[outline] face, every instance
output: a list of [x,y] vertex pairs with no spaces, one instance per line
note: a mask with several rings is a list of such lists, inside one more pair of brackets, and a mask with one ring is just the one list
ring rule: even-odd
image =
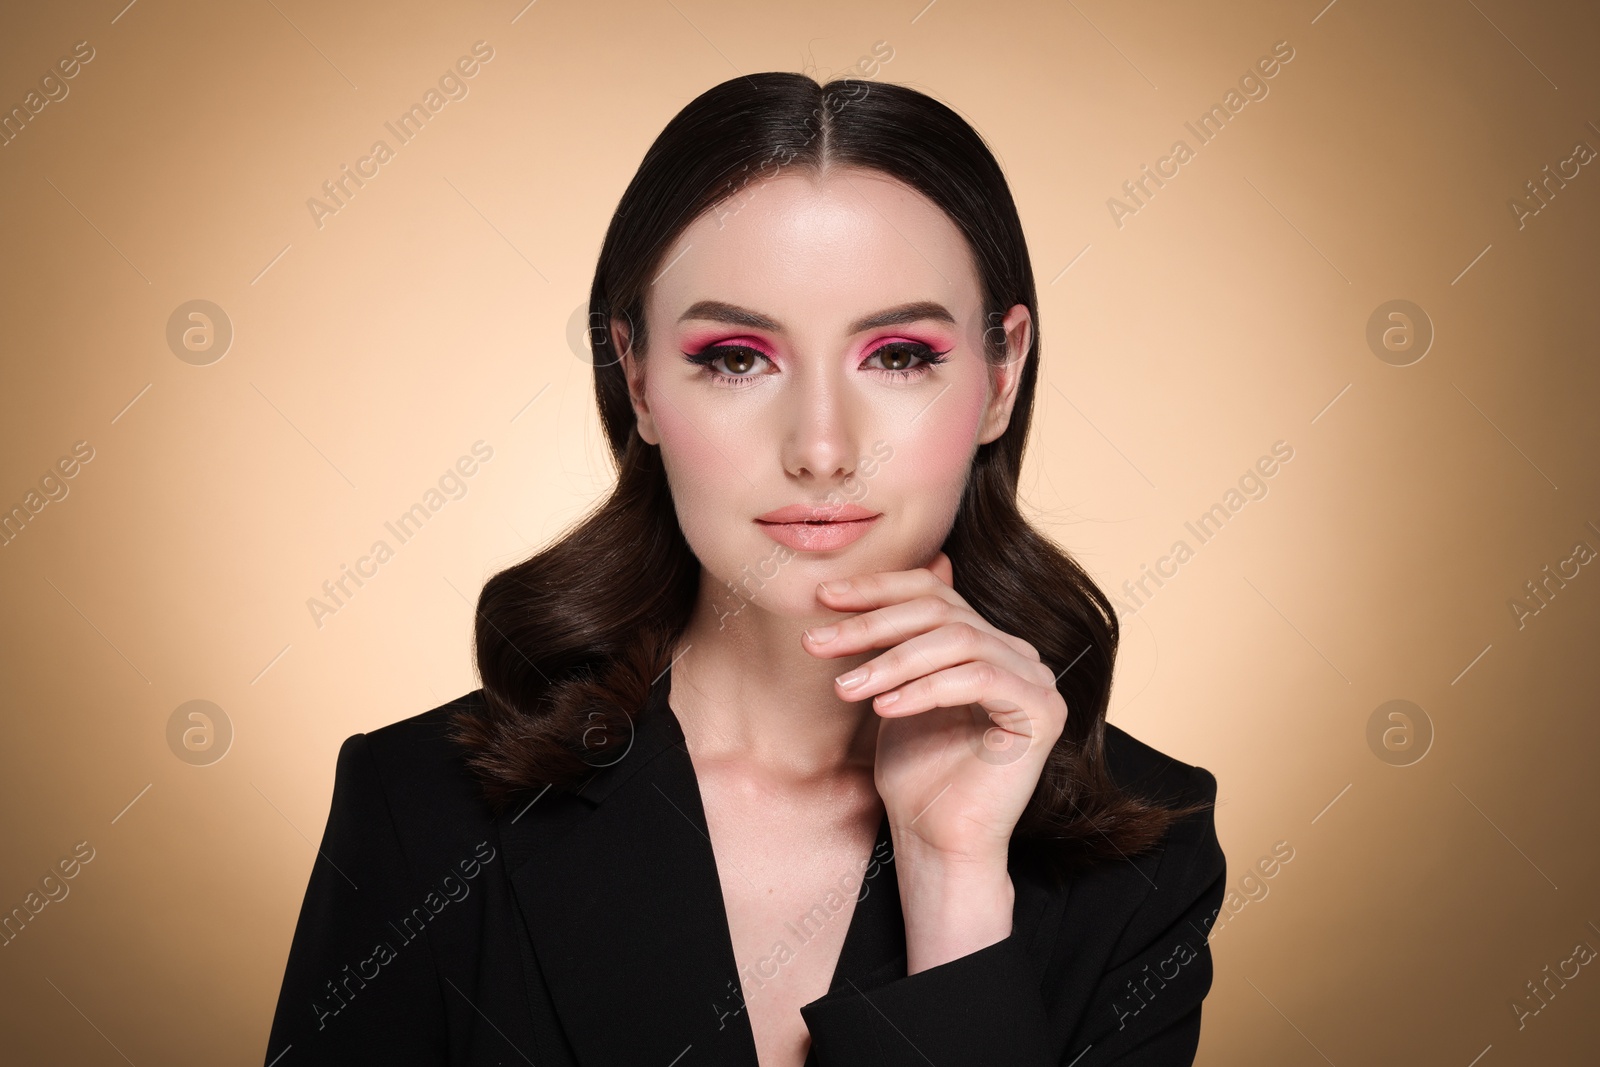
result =
[[[624,355],[641,437],[660,449],[681,529],[705,571],[704,589],[717,599],[717,614],[757,610],[803,619],[832,614],[815,600],[816,583],[868,572],[923,567],[938,551],[953,523],[976,448],[1000,436],[1008,423],[1032,326],[1026,307],[1018,304],[1000,321],[1010,347],[1006,365],[996,369],[982,358],[983,320],[978,278],[964,236],[929,199],[880,172],[836,167],[824,176],[795,171],[745,189],[743,199],[714,208],[690,225],[662,258],[663,267],[647,294],[648,351]],[[796,506],[827,525],[762,521],[794,519]],[[616,326],[619,350],[628,353],[627,329]]]

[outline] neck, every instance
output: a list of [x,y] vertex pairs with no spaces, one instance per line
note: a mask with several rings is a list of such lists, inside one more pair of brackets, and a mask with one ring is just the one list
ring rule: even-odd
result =
[[726,591],[702,569],[701,586],[691,621],[675,648],[669,700],[696,760],[747,765],[751,771],[790,785],[827,785],[865,776],[871,781],[879,719],[868,700],[846,701],[836,696],[833,678],[883,652],[879,648],[848,657],[818,658],[802,648],[802,631],[808,626],[837,621],[837,613],[821,609],[811,618],[774,615],[751,601],[729,605]]

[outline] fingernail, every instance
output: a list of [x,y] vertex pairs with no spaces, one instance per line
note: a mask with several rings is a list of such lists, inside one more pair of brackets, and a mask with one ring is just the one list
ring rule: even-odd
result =
[[881,708],[891,705],[899,699],[901,693],[897,690],[893,690],[879,695],[875,701],[876,705]]
[[870,672],[866,667],[861,667],[836,677],[836,682],[843,687],[850,688],[862,684],[869,676]]
[[850,588],[850,582],[843,580],[835,580],[822,583],[820,587],[824,592],[835,595],[847,592]]
[[812,643],[818,644],[825,643],[832,640],[837,634],[837,626],[823,626],[805,631]]

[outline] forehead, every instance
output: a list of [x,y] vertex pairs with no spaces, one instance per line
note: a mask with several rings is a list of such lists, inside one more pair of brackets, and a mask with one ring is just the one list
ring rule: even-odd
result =
[[871,311],[918,300],[935,300],[948,306],[963,322],[977,317],[979,300],[978,281],[970,249],[958,227],[928,198],[881,172],[835,166],[820,176],[798,169],[749,186],[692,222],[666,252],[646,305],[654,320],[669,328],[685,308],[699,300],[715,299],[758,310],[784,323],[824,331],[837,329]]

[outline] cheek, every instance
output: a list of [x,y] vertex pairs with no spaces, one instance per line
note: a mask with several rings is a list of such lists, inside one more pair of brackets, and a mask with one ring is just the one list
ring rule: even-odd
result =
[[904,458],[903,478],[907,484],[929,492],[940,500],[957,501],[973,453],[986,399],[983,383],[963,383],[946,391],[894,438],[896,453],[893,462]]
[[718,445],[696,422],[697,414],[683,397],[664,398],[653,395],[651,407],[659,436],[662,459],[681,528],[693,547],[705,547],[701,531],[713,528],[717,517],[737,512],[735,487],[747,484],[733,463],[739,456]]
[[686,411],[680,401],[669,401],[659,397],[652,397],[652,410],[664,463],[671,471],[689,481],[700,481],[709,476],[712,465],[720,463],[725,466],[726,462],[706,434],[697,429],[692,412]]

